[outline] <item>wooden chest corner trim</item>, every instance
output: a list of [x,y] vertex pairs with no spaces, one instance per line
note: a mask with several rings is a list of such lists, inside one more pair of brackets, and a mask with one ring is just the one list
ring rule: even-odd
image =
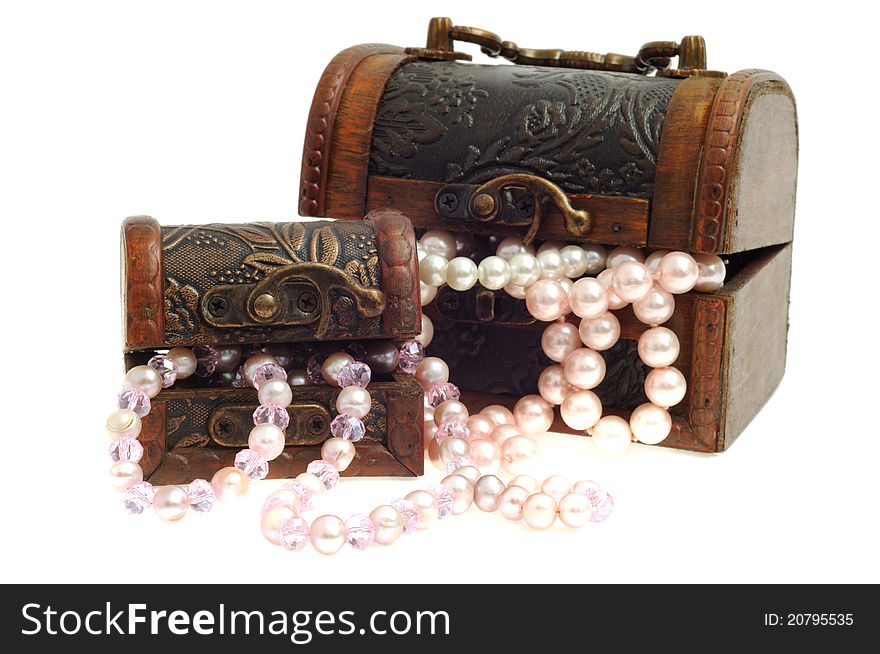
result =
[[142,419],[142,427],[138,439],[144,449],[144,453],[140,463],[145,479],[149,478],[161,464],[166,452],[167,403],[163,401],[154,401],[149,414]]
[[383,318],[384,330],[395,338],[412,337],[421,332],[421,315],[418,264],[418,258],[413,249],[415,238],[414,231],[409,221],[401,212],[389,209],[379,209],[369,213],[364,219],[375,232],[384,294],[386,303]]
[[162,345],[165,340],[163,259],[161,229],[157,221],[149,216],[128,217],[123,223],[121,233],[123,264],[123,310],[124,346],[126,350]]
[[769,82],[779,84],[781,88],[788,89],[784,80],[773,72],[757,69],[748,69],[733,74],[724,79],[716,92],[708,122],[705,144],[700,165],[694,211],[691,247],[692,252],[709,253],[727,252],[726,238],[733,226],[725,224],[731,217],[728,212],[731,193],[731,182],[737,160],[737,152],[750,94],[759,84]]
[[[327,216],[325,208],[328,171],[335,133],[337,111],[343,96],[348,90],[349,79],[357,67],[366,59],[374,55],[389,54],[398,56],[402,61],[407,59],[403,49],[393,45],[377,44],[363,44],[348,48],[335,56],[326,67],[318,83],[309,112],[304,142],[300,186],[299,211],[302,216]],[[384,87],[384,82],[376,97],[376,105]],[[375,107],[369,119],[370,125],[375,114]],[[372,130],[366,139],[368,146]]]
[[417,399],[421,398],[423,391],[413,378],[403,375],[397,375],[398,386],[387,392],[388,397],[386,418],[387,440],[388,450],[411,475],[421,476],[424,472],[423,411]]
[[694,325],[688,409],[688,420],[697,449],[704,451],[717,451],[720,422],[720,404],[722,385],[722,360],[724,344],[727,307],[724,299],[707,295],[699,298],[694,303]]

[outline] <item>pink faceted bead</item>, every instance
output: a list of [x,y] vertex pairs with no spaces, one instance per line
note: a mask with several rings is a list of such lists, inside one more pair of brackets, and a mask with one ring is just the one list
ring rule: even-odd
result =
[[306,368],[307,377],[312,384],[327,384],[323,376],[322,367],[322,363],[317,356],[313,356],[308,360]]
[[187,491],[190,507],[195,511],[199,513],[208,513],[213,507],[216,500],[214,492],[210,483],[203,479],[196,479],[189,483],[187,487]]
[[289,414],[287,409],[273,402],[274,403],[262,404],[253,412],[253,421],[255,425],[266,424],[273,424],[283,431],[286,430],[289,424]]
[[297,515],[286,522],[280,529],[280,541],[283,546],[292,551],[301,551],[310,540],[310,532],[308,524],[301,516]]
[[437,429],[435,435],[438,444],[450,437],[460,438],[464,440],[468,440],[470,436],[470,431],[465,422],[457,419],[450,419],[448,420],[443,420]]
[[163,379],[163,388],[169,388],[174,384],[177,378],[177,364],[170,358],[163,355],[156,355],[149,359],[147,365],[157,371]]
[[342,438],[355,443],[364,437],[366,430],[365,426],[362,420],[356,417],[345,414],[339,414],[331,420],[330,428],[331,434],[335,437]]
[[196,375],[203,377],[207,377],[213,374],[216,370],[219,360],[219,352],[215,347],[208,345],[199,345],[192,348],[192,351],[196,358]]
[[357,386],[362,388],[366,388],[371,380],[371,369],[367,364],[360,361],[356,361],[348,364],[342,368],[337,377],[337,382],[341,388],[345,388],[349,386]]
[[267,382],[273,379],[287,380],[287,373],[283,367],[273,362],[268,362],[258,367],[251,375],[253,386],[258,390]]
[[455,496],[453,490],[446,486],[441,484],[435,485],[429,488],[429,492],[433,494],[436,499],[438,507],[438,519],[443,519],[453,513],[455,502]]
[[244,472],[250,480],[256,480],[265,478],[268,473],[269,465],[266,459],[256,452],[248,448],[240,451],[236,454],[234,461],[234,466]]
[[245,375],[243,366],[240,366],[236,371],[231,384],[232,388],[249,388],[250,384],[247,379]]
[[375,534],[375,528],[369,516],[362,514],[355,514],[345,521],[346,534],[345,537],[346,541],[353,549],[360,550],[365,550],[374,542]]
[[307,472],[316,476],[324,485],[328,490],[333,488],[339,482],[339,471],[332,465],[322,460],[314,460],[307,465]]
[[573,491],[581,493],[587,496],[592,506],[592,511],[591,522],[601,522],[608,518],[613,511],[614,505],[613,497],[599,485],[591,481],[580,481],[575,484]]
[[140,482],[129,487],[125,492],[123,496],[123,505],[125,512],[131,515],[138,515],[143,513],[145,509],[149,508],[152,504],[155,491],[152,485],[148,482]]
[[310,488],[301,482],[295,480],[282,485],[283,489],[291,490],[300,499],[300,511],[305,512],[309,510],[311,506],[312,492]]
[[142,418],[149,414],[151,407],[151,400],[140,388],[134,387],[125,389],[118,394],[117,399],[117,404],[118,408],[131,410],[137,415]]
[[446,474],[448,475],[453,474],[460,468],[469,466],[476,467],[475,463],[470,457],[464,456],[458,456],[460,457],[455,457],[449,461],[446,467]]
[[407,534],[414,532],[418,527],[419,515],[418,507],[411,501],[404,499],[398,499],[391,502],[391,504],[399,513],[403,521],[404,529],[404,533]]
[[418,340],[412,339],[403,344],[400,348],[399,363],[399,367],[402,372],[409,374],[413,374],[418,366],[424,360],[425,356],[424,348]]
[[118,437],[111,442],[109,449],[110,456],[113,461],[126,461],[139,462],[144,453],[144,448],[137,439],[129,437]]
[[435,408],[447,400],[459,400],[460,396],[460,391],[456,385],[449,382],[444,382],[431,385],[426,395],[429,406]]

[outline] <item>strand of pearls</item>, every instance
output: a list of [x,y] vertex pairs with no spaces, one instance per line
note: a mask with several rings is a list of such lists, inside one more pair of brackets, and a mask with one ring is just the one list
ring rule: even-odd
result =
[[[135,366],[125,374],[123,389],[117,397],[118,409],[107,419],[107,430],[112,439],[110,455],[114,462],[110,470],[113,486],[123,492],[123,507],[128,514],[139,515],[150,507],[165,521],[178,521],[191,509],[199,513],[209,512],[217,501],[228,502],[244,496],[252,481],[266,478],[270,463],[283,452],[289,419],[287,408],[292,402],[291,384],[307,383],[307,376],[294,371],[289,374],[270,353],[261,353],[250,356],[238,370],[241,382],[257,389],[260,404],[253,414],[254,426],[249,434],[247,447],[237,453],[233,465],[218,470],[209,481],[197,479],[184,486],[170,485],[156,488],[144,479],[139,462],[145,451],[137,439],[142,427],[141,419],[149,413],[152,399],[164,388],[170,388],[179,379],[185,379],[195,374],[206,378],[216,372],[231,372],[238,364],[242,352],[236,347],[197,346],[193,349],[178,347],[151,358],[147,365]],[[343,351],[327,356],[319,370],[324,382],[341,388],[336,400],[337,415],[329,426],[333,435],[323,444],[320,459],[310,462],[305,473],[299,474],[286,490],[300,502],[335,485],[341,472],[347,468],[355,456],[354,442],[361,439],[366,432],[362,419],[369,413],[372,401],[366,387],[371,377],[370,367]],[[280,509],[264,520],[264,534],[278,538],[277,530],[272,530],[283,515]]]

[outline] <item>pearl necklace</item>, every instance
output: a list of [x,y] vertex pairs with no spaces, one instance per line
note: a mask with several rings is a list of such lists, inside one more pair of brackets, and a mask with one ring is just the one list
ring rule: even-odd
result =
[[[720,289],[725,273],[724,263],[716,255],[692,255],[682,252],[656,251],[647,257],[637,248],[619,247],[608,253],[600,246],[546,242],[537,252],[511,237],[500,242],[494,255],[483,258],[478,264],[464,255],[447,259],[459,249],[454,235],[431,229],[419,241],[422,303],[432,301],[443,282],[459,292],[472,288],[477,282],[493,291],[503,288],[511,295],[525,300],[528,312],[539,321],[551,322],[542,335],[542,350],[555,364],[546,368],[538,378],[539,394],[522,397],[514,408],[518,423],[531,434],[547,431],[553,423],[553,407],[559,406],[562,419],[570,428],[591,434],[599,451],[611,454],[623,453],[633,440],[652,445],[662,442],[671,431],[672,421],[667,409],[683,400],[687,387],[683,374],[672,365],[679,355],[679,340],[672,330],[660,326],[672,316],[675,305],[673,295],[693,290],[708,291]],[[638,348],[641,360],[652,369],[645,379],[645,391],[649,401],[635,408],[628,422],[617,416],[602,416],[602,404],[592,390],[605,378],[605,361],[599,353],[612,347],[620,338],[620,324],[612,312],[631,303],[636,317],[650,327],[639,337]],[[426,316],[421,339],[430,342],[434,327]],[[565,321],[564,316],[571,311],[581,319],[579,326]],[[598,276],[571,280],[590,272]]]

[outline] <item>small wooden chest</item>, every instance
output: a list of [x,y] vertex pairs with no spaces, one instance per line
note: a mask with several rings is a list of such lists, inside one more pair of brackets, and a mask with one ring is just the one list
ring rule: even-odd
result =
[[[531,242],[532,238],[721,254],[728,264],[727,282],[720,292],[679,295],[671,326],[683,345],[678,365],[689,381],[687,397],[673,410],[674,430],[664,445],[700,451],[722,451],[730,445],[775,389],[784,372],[797,165],[797,123],[794,99],[784,79],[769,71],[747,70],[729,75],[707,69],[702,37],[646,44],[635,57],[574,52],[525,50],[486,31],[453,25],[449,19],[432,19],[425,49],[366,44],[344,50],[330,62],[316,89],[305,139],[300,200],[300,213],[351,220],[379,207],[400,209],[419,229],[436,228],[491,237],[516,234]],[[527,315],[522,302],[478,286],[463,294],[444,287],[426,313],[434,320],[435,338],[428,352],[448,359],[454,381],[472,394],[473,407],[536,391],[538,372],[547,364],[538,342],[543,325]],[[609,374],[598,392],[605,406],[624,415],[645,399],[640,386],[646,374],[633,345],[644,327],[627,309],[620,313],[624,340],[607,354]],[[454,51],[455,39],[479,43],[485,53],[528,65],[496,66],[461,63],[470,57]]]
[[[276,355],[286,368],[304,368],[311,357],[345,348],[354,351],[378,338],[399,343],[419,333],[421,320],[414,238],[411,224],[396,211],[380,210],[355,223],[325,221],[160,227],[152,217],[132,217],[122,225],[124,346],[126,369],[146,362],[155,353],[175,346],[236,345],[246,354],[262,349]],[[206,377],[193,376],[158,394],[139,438],[146,451],[141,463],[146,478],[155,484],[183,483],[195,477],[210,478],[217,469],[231,464],[236,452],[245,447],[258,401],[255,389],[236,387],[233,369]],[[398,372],[374,376],[370,389],[374,405],[365,422],[368,430],[346,475],[421,475],[423,470],[422,421],[423,393],[412,377]],[[285,452],[270,467],[271,477],[293,477],[319,456],[320,444],[328,437],[338,388],[322,385],[294,386]]]

